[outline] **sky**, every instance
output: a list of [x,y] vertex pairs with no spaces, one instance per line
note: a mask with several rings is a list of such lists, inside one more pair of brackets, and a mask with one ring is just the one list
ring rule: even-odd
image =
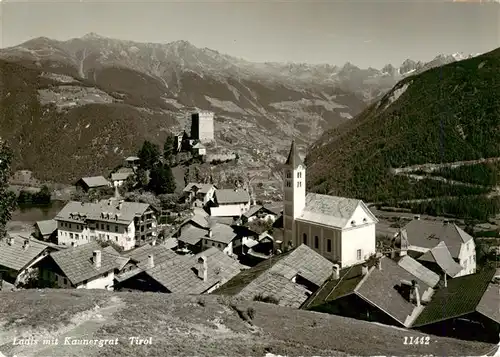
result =
[[31,1],[3,0],[1,4],[1,47],[13,46],[33,38],[41,36],[62,40],[82,36],[91,31],[108,37],[145,42],[157,42],[164,43],[184,39],[199,47],[206,47],[234,56],[257,62],[292,62],[342,64],[348,61],[361,67],[381,67],[388,63],[399,66],[407,57],[416,60],[430,60],[439,54],[487,52],[500,46],[500,3],[478,3],[396,0],[390,1],[356,0],[318,1],[306,0],[284,1],[259,0],[247,1],[236,0],[230,1],[179,1],[133,2],[129,0],[97,1],[90,2],[74,0]]

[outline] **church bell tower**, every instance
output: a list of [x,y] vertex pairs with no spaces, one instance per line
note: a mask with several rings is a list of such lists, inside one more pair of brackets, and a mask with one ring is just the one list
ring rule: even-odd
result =
[[283,219],[284,231],[283,248],[287,250],[298,246],[300,241],[297,236],[296,229],[295,219],[301,215],[305,206],[306,194],[306,169],[304,163],[300,157],[294,140],[293,139],[288,157],[283,167],[284,186]]

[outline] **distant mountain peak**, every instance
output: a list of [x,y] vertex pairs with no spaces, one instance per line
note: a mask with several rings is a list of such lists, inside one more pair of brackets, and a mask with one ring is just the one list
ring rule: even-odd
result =
[[83,39],[103,39],[107,38],[107,37],[100,35],[94,32],[90,32],[81,37]]

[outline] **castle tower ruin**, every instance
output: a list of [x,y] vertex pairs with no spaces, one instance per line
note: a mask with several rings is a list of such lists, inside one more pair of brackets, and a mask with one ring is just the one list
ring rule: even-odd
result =
[[206,143],[214,141],[214,113],[209,111],[200,111],[191,115],[191,139],[198,140],[203,143]]

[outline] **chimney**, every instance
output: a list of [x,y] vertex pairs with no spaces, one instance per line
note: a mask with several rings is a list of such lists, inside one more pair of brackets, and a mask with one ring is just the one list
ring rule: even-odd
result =
[[340,273],[339,275],[340,268],[338,264],[333,264],[332,269],[332,276],[333,280],[338,280],[340,277]]
[[154,258],[152,254],[151,254],[149,255],[148,256],[148,268],[153,268],[154,266]]
[[213,232],[212,234],[212,230],[213,229],[209,228],[208,233],[208,237],[210,237],[211,239]]
[[442,275],[444,275],[443,279],[444,281],[444,287],[447,287],[447,276],[446,272]]
[[419,291],[419,287],[418,283],[414,280],[412,280],[411,294],[414,302],[415,302],[416,306],[419,307],[421,306]]
[[368,272],[368,268],[364,263],[362,266],[362,276],[366,276]]
[[156,245],[156,239],[154,239],[151,241],[151,245],[154,246]]
[[198,277],[204,281],[206,282],[208,278],[208,270],[207,261],[205,256],[202,256],[198,258],[197,267]]
[[97,250],[93,251],[93,262],[96,269],[100,269],[101,265],[101,252],[100,250]]
[[8,245],[12,245],[14,240],[12,236],[8,236],[7,239],[7,243]]
[[28,248],[30,243],[29,240],[30,239],[26,239],[24,240],[23,249],[27,249]]
[[377,261],[377,268],[378,270],[382,270],[382,262],[381,264],[382,258],[378,258]]

